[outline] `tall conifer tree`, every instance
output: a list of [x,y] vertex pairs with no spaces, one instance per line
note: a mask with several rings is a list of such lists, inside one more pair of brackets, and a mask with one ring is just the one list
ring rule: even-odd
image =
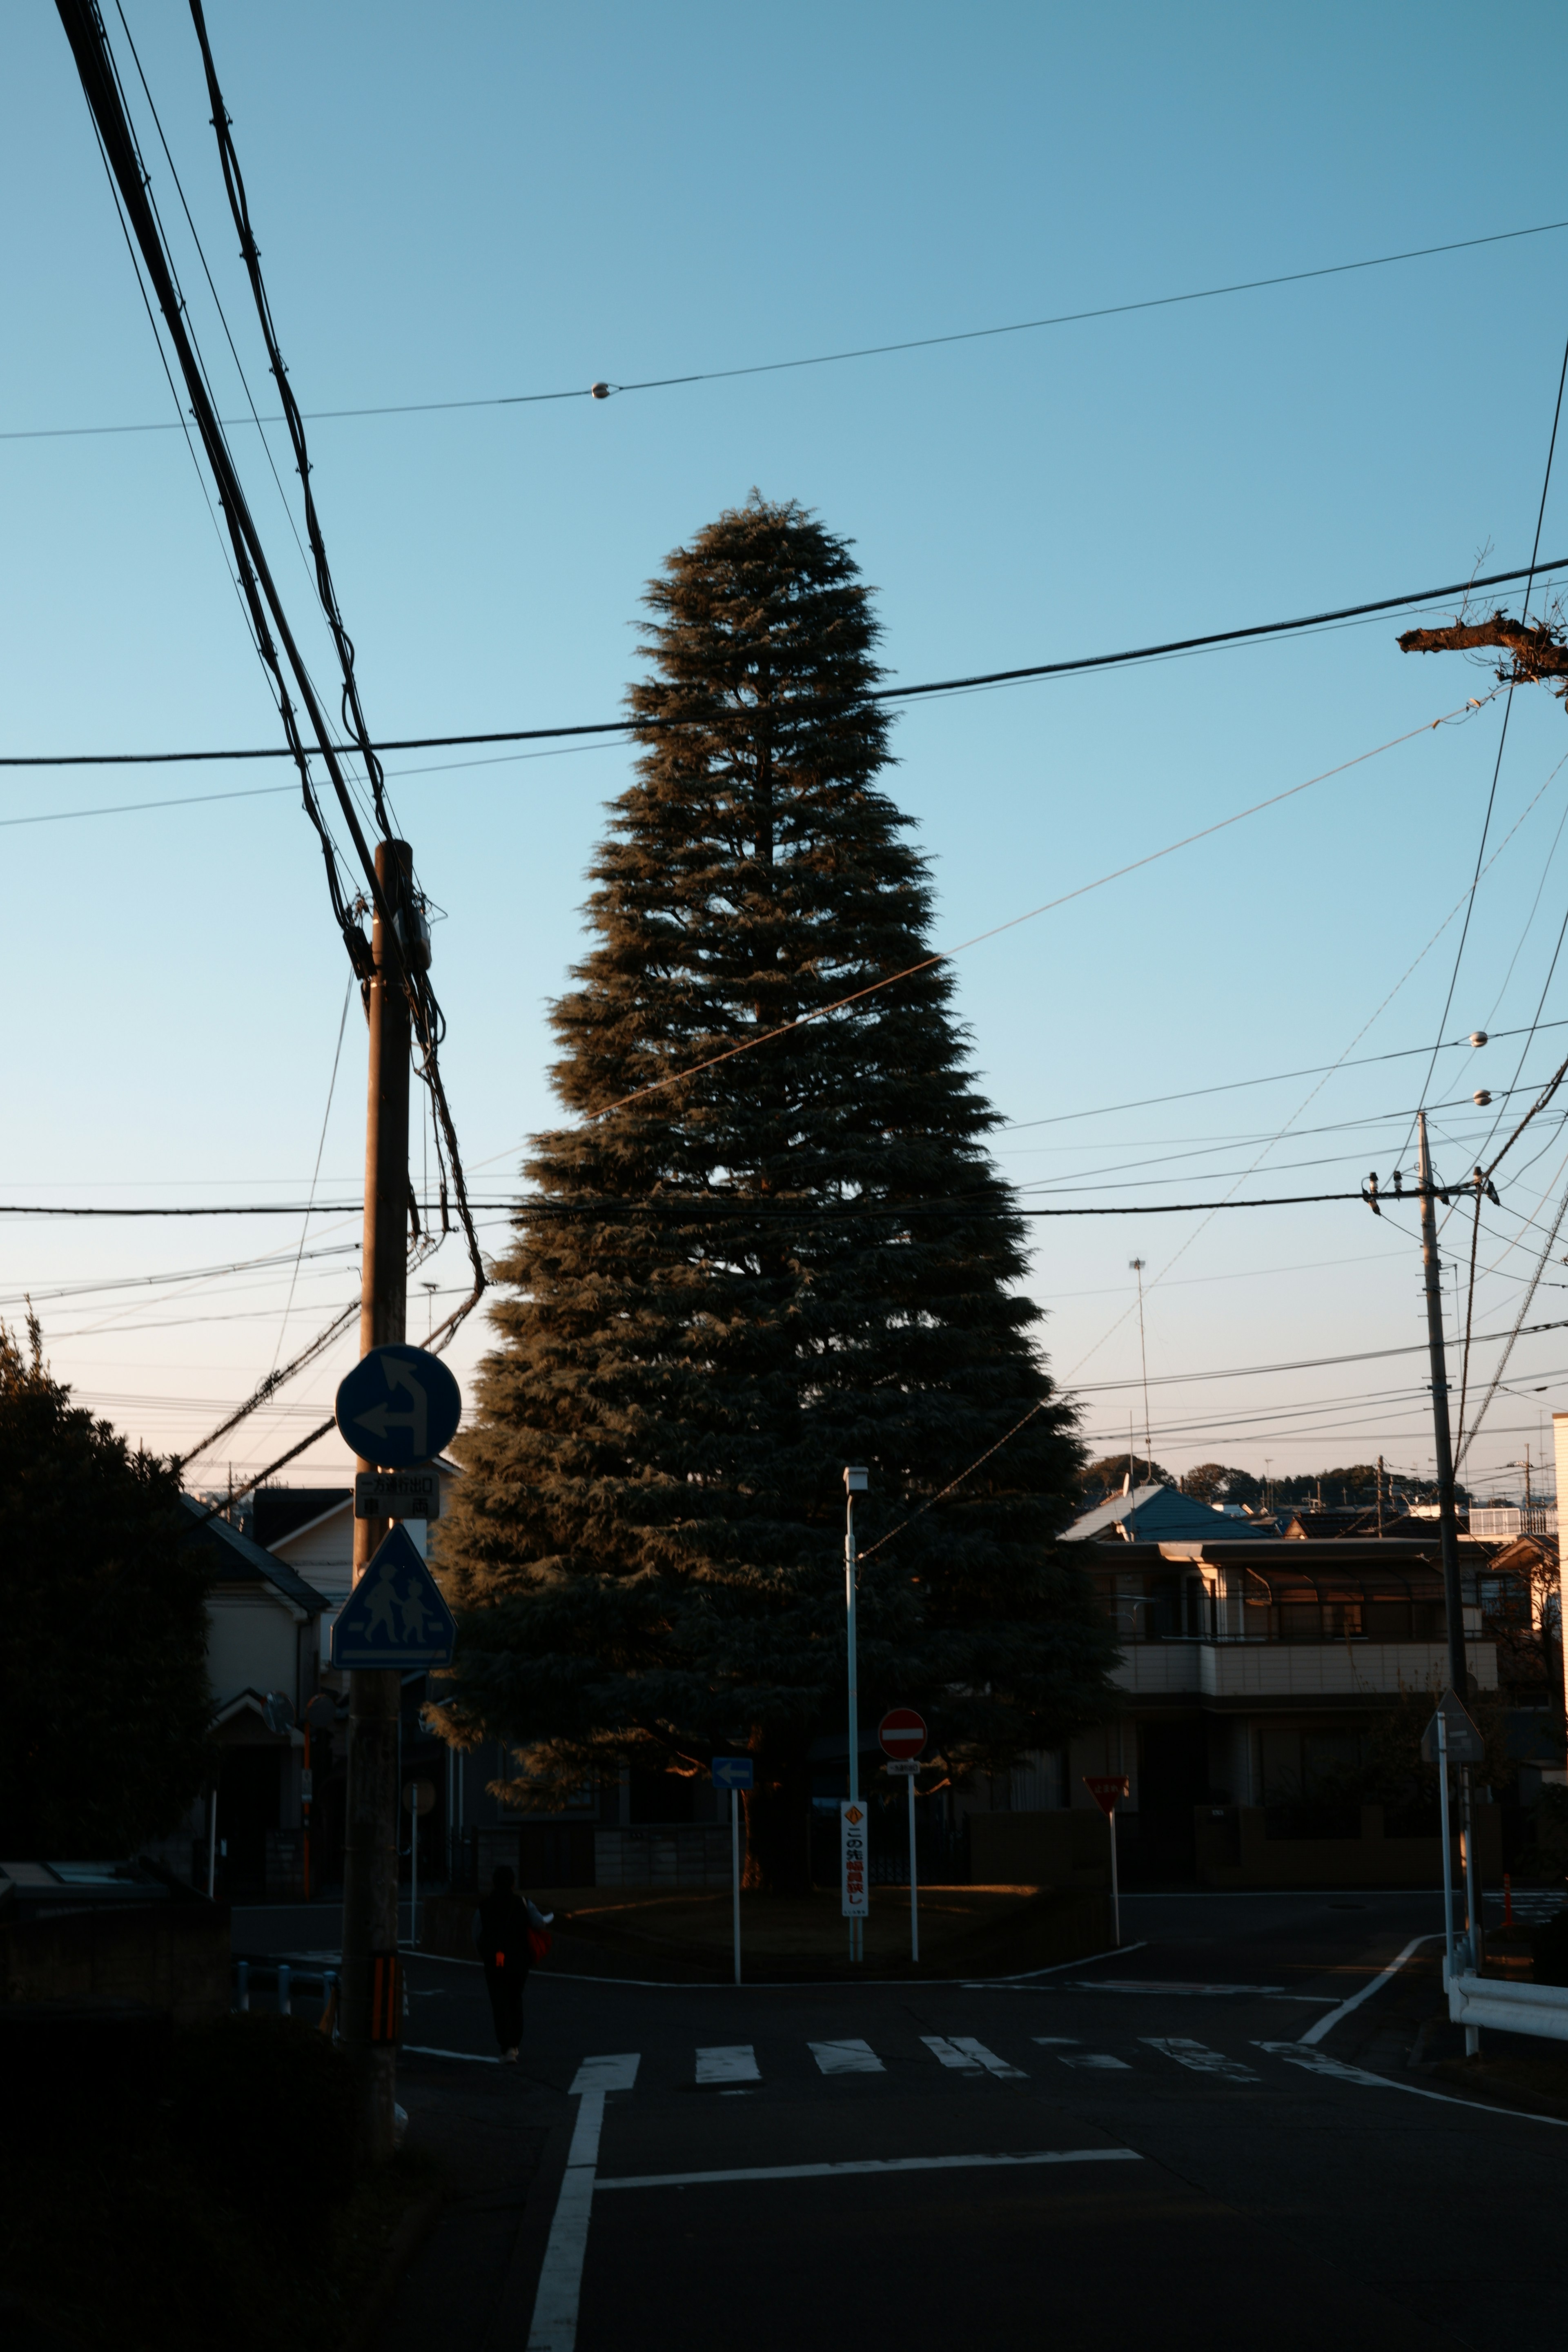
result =
[[[843,1465],[868,1464],[872,1489],[856,1515],[865,1561],[858,1588],[862,1725],[893,1703],[921,1705],[952,1768],[1001,1768],[1107,1707],[1112,1641],[1081,1569],[1055,1549],[1080,1454],[1028,1335],[1038,1311],[1019,1291],[1025,1232],[984,1143],[996,1118],[969,1076],[945,967],[922,970],[821,1019],[823,1007],[930,957],[928,873],[879,778],[890,761],[872,654],[879,629],[848,547],[802,509],[752,499],[677,551],[647,593],[649,678],[631,690],[642,756],[592,869],[591,947],[552,1018],[562,1052],[552,1077],[574,1122],[537,1139],[528,1170],[539,1204],[518,1214],[474,1425],[456,1449],[467,1467],[437,1552],[461,1633],[444,1720],[452,1737],[515,1742],[540,1800],[632,1764],[697,1771],[734,1743],[753,1750],[759,1789],[747,1808],[748,1883],[789,1891],[806,1883],[812,1743],[844,1739]],[[925,1516],[894,1530],[1034,1410],[1026,1426]]]

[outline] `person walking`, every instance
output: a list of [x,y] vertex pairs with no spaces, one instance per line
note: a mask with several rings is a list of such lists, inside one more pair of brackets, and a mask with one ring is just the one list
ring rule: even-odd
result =
[[548,1949],[547,1929],[554,1914],[542,1914],[532,1902],[516,1891],[515,1873],[504,1865],[494,1870],[491,1893],[480,1900],[472,1920],[472,1940],[483,1965],[502,2063],[517,2063],[521,2038],[523,1997],[527,1975],[536,1957],[543,1957],[535,1938]]

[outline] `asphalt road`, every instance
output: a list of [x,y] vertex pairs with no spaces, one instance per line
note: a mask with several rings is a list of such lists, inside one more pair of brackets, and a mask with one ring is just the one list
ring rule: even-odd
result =
[[[1408,2061],[1424,1978],[1406,1969],[1341,2014],[1438,1914],[1430,1896],[1129,1897],[1122,1955],[1025,1982],[754,1988],[649,1987],[534,1974],[521,2063],[499,2066],[479,1969],[415,1958],[400,2092],[413,2134],[443,2153],[458,2193],[404,2284],[383,2351],[670,2352],[737,2342],[752,2352],[864,2346],[880,2330],[898,2352],[1025,2345],[1238,2347],[1462,2346],[1530,2352],[1558,2345],[1568,2264],[1559,2217],[1568,2126],[1470,2101]],[[322,1952],[331,1913],[238,1914],[237,1947]]]

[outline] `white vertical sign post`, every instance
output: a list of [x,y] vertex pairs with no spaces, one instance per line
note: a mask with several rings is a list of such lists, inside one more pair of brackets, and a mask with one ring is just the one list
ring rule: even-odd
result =
[[1126,1798],[1130,1792],[1130,1780],[1127,1776],[1084,1775],[1084,1783],[1108,1819],[1110,1843],[1110,1870],[1114,1947],[1119,1948],[1121,1944],[1118,1870],[1115,1810],[1118,1800]]
[[907,1776],[910,1857],[911,1961],[918,1964],[920,1958],[918,1913],[918,1869],[916,1836],[915,1777],[912,1768]]
[[840,1803],[842,1915],[851,1923],[851,1958],[858,1959],[864,1958],[863,1924],[868,1911],[869,1886],[868,1869],[868,1819],[866,1806],[858,1798]]
[[894,1708],[883,1717],[879,1727],[879,1741],[888,1760],[887,1769],[890,1776],[906,1778],[908,1786],[911,1961],[919,1962],[918,1885],[915,1793],[915,1780],[919,1758],[926,1745],[928,1734],[924,1719],[910,1708]]
[[[868,1471],[862,1465],[847,1465],[843,1472],[847,1502],[845,1550],[847,1622],[848,1778],[848,1804],[858,1814],[862,1840],[861,1859],[864,1864],[864,1809],[860,1803],[858,1754],[857,1622],[856,1617],[857,1561],[854,1531],[854,1497],[868,1491]],[[848,1899],[847,1864],[843,1862],[844,1914],[850,1921],[849,1955],[852,1964],[864,1958],[863,1924],[865,1905],[851,1908]],[[847,1809],[841,1806],[841,1825]],[[841,1860],[844,1832],[841,1826]]]
[[753,1759],[748,1756],[714,1757],[711,1765],[711,1776],[715,1786],[731,1791],[733,1981],[739,1987],[742,1979],[740,1894],[741,1875],[739,1826],[739,1794],[754,1787]]

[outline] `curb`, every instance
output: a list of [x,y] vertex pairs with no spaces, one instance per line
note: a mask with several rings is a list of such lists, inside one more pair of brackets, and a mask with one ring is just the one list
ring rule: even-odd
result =
[[429,2190],[405,2211],[385,2250],[381,2273],[340,2346],[340,2352],[367,2352],[393,2302],[404,2274],[429,2232],[446,2199],[444,2187]]

